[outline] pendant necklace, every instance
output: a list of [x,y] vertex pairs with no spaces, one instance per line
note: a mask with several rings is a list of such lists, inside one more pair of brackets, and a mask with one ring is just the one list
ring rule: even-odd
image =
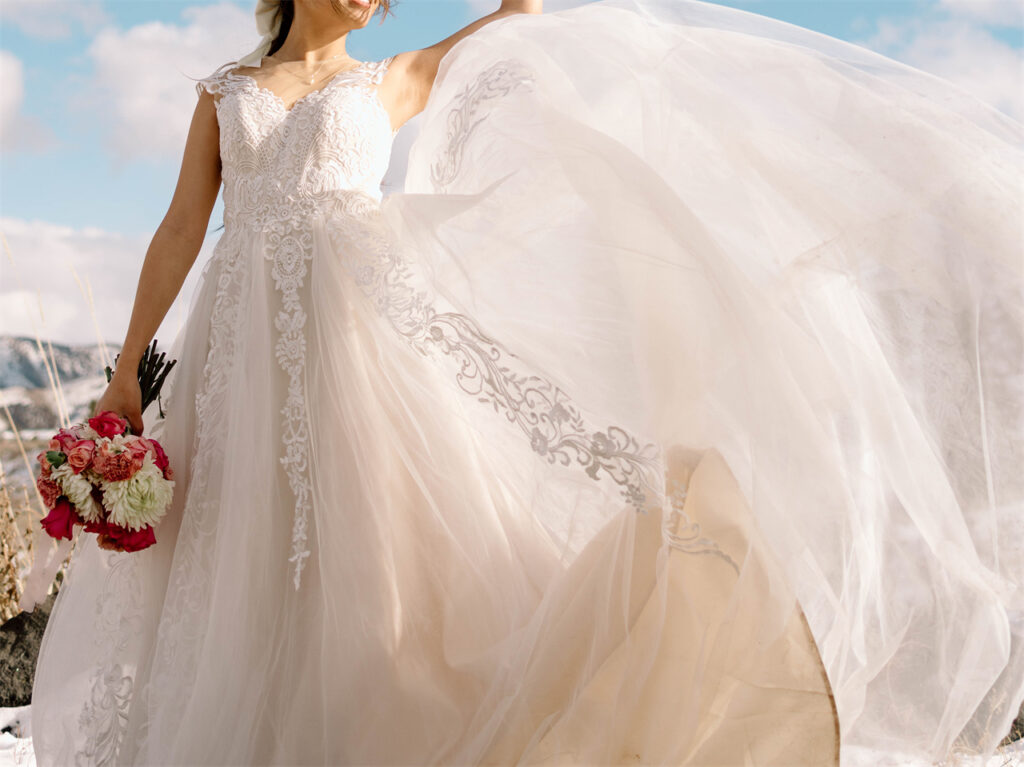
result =
[[284,66],[285,62],[272,55],[266,57],[275,60],[286,72],[308,84],[313,84],[325,64],[331,61],[347,55],[347,53],[342,53],[335,56],[329,57],[320,62],[312,74],[308,75],[304,74],[300,76],[296,74]]

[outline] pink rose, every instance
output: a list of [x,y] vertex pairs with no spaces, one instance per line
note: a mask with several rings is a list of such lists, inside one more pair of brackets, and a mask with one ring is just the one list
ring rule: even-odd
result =
[[126,420],[112,411],[104,411],[89,419],[88,423],[100,436],[109,438],[117,435],[124,434],[128,425]]
[[83,522],[67,498],[61,498],[47,516],[40,523],[44,530],[52,537],[58,539],[62,538],[71,539],[74,524]]
[[138,551],[147,548],[156,542],[153,527],[149,525],[138,530],[131,530],[112,524],[108,524],[106,533],[115,545],[123,551],[130,552]]
[[156,440],[144,437],[138,437],[138,442],[154,453],[154,464],[160,469],[165,471],[168,467],[169,461],[160,443]]
[[88,466],[92,460],[95,449],[95,443],[91,440],[80,440],[66,452],[67,462],[74,473],[78,474]]
[[149,440],[142,437],[129,437],[125,445],[126,450],[131,453],[136,464],[140,469],[144,461],[145,456],[150,453]]
[[62,491],[59,485],[46,477],[39,477],[36,482],[36,486],[42,497],[44,504],[47,509],[52,509],[61,495]]

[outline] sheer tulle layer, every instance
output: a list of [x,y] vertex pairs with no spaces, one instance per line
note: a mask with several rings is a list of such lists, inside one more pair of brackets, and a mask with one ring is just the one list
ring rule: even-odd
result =
[[[98,730],[60,733],[41,727],[36,752],[57,763],[78,753],[126,764],[303,764],[720,763],[725,754],[748,754],[760,764],[808,764],[831,763],[839,741],[826,675],[797,603],[752,527],[752,518],[728,469],[716,453],[678,454],[670,463],[674,481],[690,486],[683,512],[664,528],[684,540],[698,523],[723,543],[721,551],[692,553],[666,546],[659,509],[641,515],[606,488],[543,460],[489,408],[465,401],[431,360],[406,348],[345,271],[343,242],[314,227],[318,244],[301,296],[309,308],[306,393],[310,408],[312,553],[301,589],[295,591],[288,558],[293,502],[279,457],[278,419],[251,416],[284,399],[285,382],[267,338],[276,312],[270,262],[256,259],[266,244],[225,237],[203,276],[188,326],[173,348],[181,361],[166,407],[178,410],[197,400],[200,418],[171,418],[154,428],[176,465],[193,467],[180,481],[171,513],[156,531],[160,545],[132,556],[101,552],[90,537],[80,543],[56,619],[89,628],[93,621],[69,612],[102,601],[110,637],[78,635],[57,661],[50,646],[37,686],[63,686],[65,698],[40,697],[36,714],[46,721],[70,721],[69,707],[82,705],[88,685],[73,695],[62,673],[96,663],[93,647],[115,637],[124,698],[94,702],[86,710],[108,707]],[[563,532],[575,516],[595,529],[575,554]],[[188,341],[211,335],[204,316],[222,317],[229,317],[224,344]],[[197,386],[205,355],[218,360],[220,385]],[[748,739],[751,717],[760,718],[773,732]],[[558,513],[565,524],[547,529],[546,508]],[[46,642],[68,642],[69,636],[50,631]]]
[[[1024,693],[1020,635],[1021,538],[1024,348],[1021,212],[1024,129],[942,80],[838,41],[742,12],[696,3],[600,3],[555,16],[504,21],[464,44],[447,59],[411,157],[405,193],[385,200],[384,209],[445,297],[575,396],[588,410],[667,446],[717,450],[724,457],[808,616],[836,693],[844,742],[932,757],[989,751],[1007,732]],[[445,195],[470,195],[462,212]]]
[[[1021,127],[934,79],[863,51],[750,14],[696,3],[605,2],[563,13],[495,22],[446,56],[410,158],[406,192],[383,200],[346,190],[320,198],[318,214],[276,232],[230,226],[206,267],[185,328],[176,340],[166,419],[153,427],[179,471],[175,500],[151,550],[115,555],[81,540],[43,641],[34,693],[34,738],[40,763],[209,764],[837,764],[839,742],[932,757],[995,747],[1024,695],[1020,629],[1021,402]],[[281,256],[292,236],[304,258]]]

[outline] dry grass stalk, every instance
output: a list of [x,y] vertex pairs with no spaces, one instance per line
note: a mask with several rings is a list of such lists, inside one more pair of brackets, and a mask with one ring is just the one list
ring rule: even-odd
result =
[[113,365],[107,345],[103,339],[98,323],[94,300],[90,282],[87,277],[84,280],[80,279],[78,273],[69,262],[68,266],[86,301],[93,323],[94,329],[96,333],[101,357],[101,363],[104,367]]
[[31,549],[31,543],[22,534],[18,524],[18,517],[8,488],[7,477],[0,462],[0,623],[4,622],[18,613],[18,604],[23,590],[19,582],[18,564],[26,559]]
[[[28,487],[22,488],[23,501],[19,504],[11,501],[11,488],[7,487],[5,474],[0,467],[0,497],[0,551],[3,555],[3,568],[0,573],[0,615],[6,620],[9,610],[17,611],[17,603],[24,588],[18,581],[17,560],[24,563],[23,571],[27,572],[35,556],[47,556],[56,544],[42,529],[38,523],[48,512],[41,495],[33,482],[34,503],[30,498]],[[70,427],[70,414],[58,371],[51,340],[46,340],[46,350],[34,313],[30,312],[36,346],[42,358],[61,426]],[[90,286],[86,278],[85,287],[72,267],[73,274],[85,298],[96,332],[103,359],[110,359],[107,347],[101,336]],[[23,440],[6,403],[1,404],[30,477],[35,477],[38,468],[28,456]],[[63,581],[69,563],[77,546],[77,539],[45,592],[50,595]],[[0,241],[11,264],[19,290],[24,290],[13,254],[5,236],[0,231]],[[46,323],[40,294],[36,291],[39,304],[39,319],[45,331]],[[21,518],[26,519],[29,535],[22,535],[17,522]],[[7,570],[13,570],[12,585],[7,585]]]

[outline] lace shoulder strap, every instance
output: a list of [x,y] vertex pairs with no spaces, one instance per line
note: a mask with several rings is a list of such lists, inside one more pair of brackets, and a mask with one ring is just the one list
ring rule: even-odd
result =
[[216,96],[221,95],[239,87],[240,83],[239,78],[232,78],[230,75],[235,67],[233,61],[220,67],[211,74],[206,77],[196,81],[195,86],[197,96],[201,95],[204,90]]
[[379,61],[372,62],[366,67],[367,77],[367,82],[374,85],[378,85],[381,81],[386,73],[390,65],[396,56],[393,55]]

